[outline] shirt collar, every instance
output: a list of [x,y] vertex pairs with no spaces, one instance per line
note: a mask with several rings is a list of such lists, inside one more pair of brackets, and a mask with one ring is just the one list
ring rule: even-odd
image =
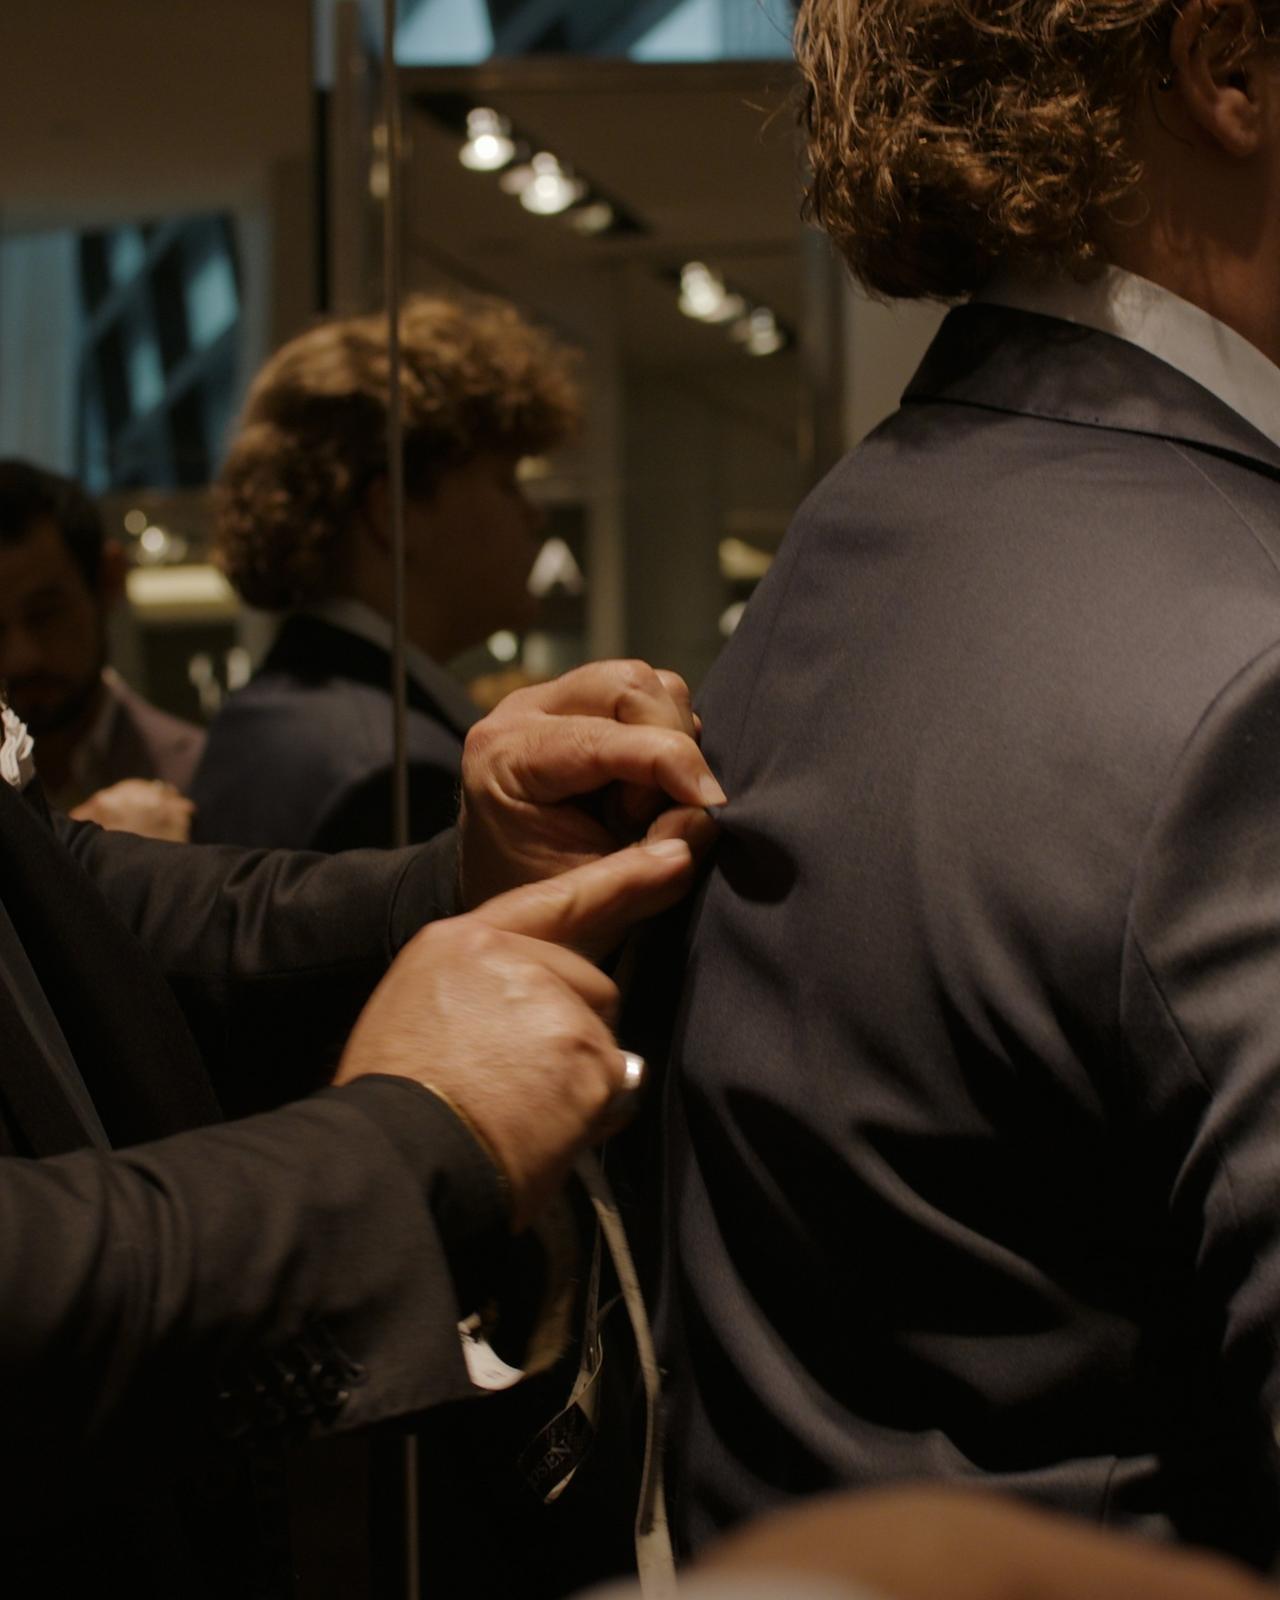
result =
[[[455,678],[412,642],[405,641],[405,662],[407,674],[423,692],[456,722],[465,727],[478,718],[478,708]],[[303,613],[359,637],[390,655],[393,648],[393,630],[390,621],[362,602],[344,595],[310,603],[301,609]]]
[[975,301],[1058,318],[1116,336],[1140,347],[1180,371],[1218,398],[1276,445],[1280,445],[1280,369],[1245,338],[1208,313],[1153,282],[1113,265],[1085,284],[1065,277],[1036,281],[1001,272],[974,297]]

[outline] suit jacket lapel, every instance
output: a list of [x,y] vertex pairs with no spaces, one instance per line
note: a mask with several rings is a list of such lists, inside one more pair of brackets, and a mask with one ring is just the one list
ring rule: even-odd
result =
[[1049,317],[988,304],[974,304],[951,311],[903,398],[906,404],[939,401],[968,404],[1081,425],[1151,435],[1209,450],[1280,477],[1280,448],[1198,383],[1148,352],[1118,337]]
[[8,920],[0,907],[0,1037],[3,1041],[4,1070],[0,1090],[21,1143],[20,1155],[51,1156],[106,1141],[91,1107],[89,1117],[83,1116],[66,1080],[56,1041],[39,1026],[24,998],[36,980],[25,955],[9,930]]
[[[129,930],[116,918],[84,872],[67,855],[38,810],[0,782],[0,893],[19,942],[113,1144],[127,1145],[219,1119],[218,1107],[192,1038],[173,995]],[[29,1110],[39,1114],[34,1125],[20,1119],[27,1138],[66,1146],[67,1130],[51,1092],[33,1080],[33,1051],[43,1056],[41,1075],[50,1075],[49,1052],[57,1042],[35,1040],[11,989],[5,993],[0,1025],[7,1055],[25,1053],[24,1095]],[[82,1123],[76,1143],[86,1142]]]
[[[286,620],[264,663],[263,671],[279,670],[293,674],[304,681],[343,677],[390,692],[391,658],[386,650],[321,618],[299,613]],[[429,693],[411,674],[407,684],[407,704],[446,726],[461,740],[480,715],[459,685],[454,692]]]

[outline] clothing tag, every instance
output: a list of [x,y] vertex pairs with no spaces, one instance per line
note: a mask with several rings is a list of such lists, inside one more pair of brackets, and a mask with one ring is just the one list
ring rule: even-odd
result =
[[498,1392],[512,1387],[525,1377],[525,1371],[507,1364],[492,1348],[483,1332],[479,1315],[475,1315],[458,1325],[464,1359],[471,1382],[475,1387],[491,1392]]
[[583,1408],[576,1401],[559,1413],[538,1435],[518,1458],[517,1465],[532,1490],[544,1504],[554,1503],[567,1487],[579,1467],[589,1454],[594,1442],[596,1429]]
[[600,1378],[603,1366],[603,1349],[600,1334],[602,1315],[599,1300],[601,1245],[597,1231],[587,1289],[579,1368],[566,1406],[533,1438],[516,1463],[535,1494],[546,1504],[551,1504],[563,1493],[592,1448],[596,1433]]

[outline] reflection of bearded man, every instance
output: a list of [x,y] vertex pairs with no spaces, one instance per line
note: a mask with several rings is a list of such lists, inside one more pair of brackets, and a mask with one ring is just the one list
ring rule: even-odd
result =
[[94,790],[130,777],[161,778],[185,789],[202,743],[200,731],[145,704],[106,669],[107,615],[123,595],[126,561],[118,545],[105,539],[101,519],[92,501],[72,482],[22,461],[0,461],[0,681],[5,681],[13,708],[39,740],[39,765],[46,788],[57,804],[70,808]]
[[91,501],[76,487],[20,462],[0,462],[0,678],[6,680],[11,704],[35,736],[70,730],[90,719],[102,696],[101,670],[106,660],[106,615],[122,591],[124,568],[119,547],[105,543],[100,517]]

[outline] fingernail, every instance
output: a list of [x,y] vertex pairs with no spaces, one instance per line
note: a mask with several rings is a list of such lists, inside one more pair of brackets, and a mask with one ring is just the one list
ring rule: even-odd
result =
[[727,797],[719,784],[711,774],[707,773],[700,778],[698,784],[698,789],[704,803],[709,806],[723,805],[727,803]]
[[666,839],[647,844],[640,847],[661,860],[677,860],[686,861],[691,859],[692,853],[687,843],[679,839]]

